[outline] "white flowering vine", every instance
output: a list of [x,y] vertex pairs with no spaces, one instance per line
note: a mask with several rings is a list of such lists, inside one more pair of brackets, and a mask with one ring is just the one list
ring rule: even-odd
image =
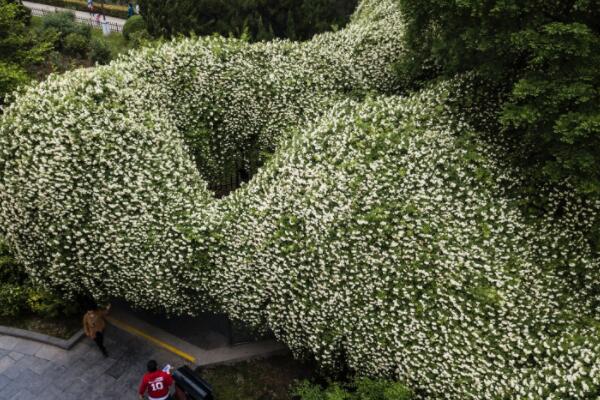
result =
[[[192,314],[205,307],[217,308],[253,325],[269,328],[298,354],[311,353],[324,365],[335,366],[343,360],[361,374],[390,376],[407,382],[424,397],[457,399],[591,399],[600,396],[600,370],[598,254],[584,238],[598,218],[599,205],[567,193],[545,189],[555,210],[533,221],[524,217],[510,189],[520,178],[496,157],[504,148],[482,142],[455,104],[470,84],[467,78],[456,79],[404,97],[388,95],[400,90],[392,65],[402,57],[402,18],[391,0],[363,0],[348,28],[301,43],[282,41],[253,44],[222,38],[184,39],[129,54],[110,65],[55,76],[20,95],[6,110],[0,124],[0,227],[31,274],[39,281],[67,292],[87,292],[97,297],[118,296],[144,308],[159,305],[168,312]],[[224,199],[215,199],[206,185],[232,163],[265,163],[249,183]]]

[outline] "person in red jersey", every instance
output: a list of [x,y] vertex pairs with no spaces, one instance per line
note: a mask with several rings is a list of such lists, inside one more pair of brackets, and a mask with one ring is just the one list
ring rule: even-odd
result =
[[140,400],[144,400],[144,395],[147,390],[148,394],[148,398],[151,400],[169,400],[170,398],[169,389],[173,382],[172,376],[168,373],[161,370],[157,370],[157,362],[154,360],[150,360],[147,364],[147,372],[143,378],[139,388],[139,396]]

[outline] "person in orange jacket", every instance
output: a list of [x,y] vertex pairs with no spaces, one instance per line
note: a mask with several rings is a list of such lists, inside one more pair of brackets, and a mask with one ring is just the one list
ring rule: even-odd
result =
[[104,330],[106,326],[105,318],[111,307],[110,303],[106,308],[102,309],[103,308],[95,307],[90,310],[84,315],[83,320],[84,332],[89,338],[95,341],[104,356],[108,358],[108,353],[103,343],[104,337]]

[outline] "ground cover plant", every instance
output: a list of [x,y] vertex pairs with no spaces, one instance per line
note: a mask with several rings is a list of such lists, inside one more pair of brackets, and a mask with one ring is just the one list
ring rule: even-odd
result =
[[264,359],[260,359],[241,362],[230,365],[220,365],[209,367],[200,367],[195,371],[213,387],[215,398],[221,398],[231,400],[293,400],[292,389],[298,381],[315,377],[314,367],[294,360],[289,354],[275,356]]
[[[600,204],[568,188],[540,187],[549,204],[534,217],[520,213],[528,195],[511,190],[523,182],[519,170],[504,162],[506,143],[484,141],[475,126],[485,126],[493,115],[464,101],[480,91],[475,74],[461,75],[403,95],[405,80],[394,71],[405,55],[403,17],[394,1],[364,0],[346,29],[320,35],[305,44],[282,41],[253,44],[219,37],[183,39],[123,56],[111,65],[55,76],[22,94],[7,108],[0,125],[0,224],[7,239],[35,279],[62,290],[88,293],[97,298],[120,297],[142,307],[162,306],[167,312],[192,313],[210,306],[257,327],[269,328],[298,355],[312,355],[324,369],[348,368],[362,375],[394,378],[408,386],[418,398],[477,399],[550,399],[595,398],[599,395],[600,369],[598,254],[587,234],[598,226]],[[241,164],[253,175],[249,183],[223,199],[216,199],[206,187]]]
[[29,279],[22,265],[15,259],[5,243],[0,238],[0,325],[14,327],[38,332],[67,339],[79,330],[81,326],[81,309],[75,300],[66,298],[56,293],[52,293],[36,284]]

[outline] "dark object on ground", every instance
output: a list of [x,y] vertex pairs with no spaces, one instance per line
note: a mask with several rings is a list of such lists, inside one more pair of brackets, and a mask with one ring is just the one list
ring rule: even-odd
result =
[[176,396],[176,400],[213,400],[212,389],[208,383],[203,380],[200,376],[187,366],[183,366],[174,371],[173,378],[176,383],[176,387],[177,391]]
[[97,332],[95,338],[92,340],[94,340],[101,351],[104,357],[108,357],[108,353],[103,343],[104,337],[103,332],[99,331],[101,332]]

